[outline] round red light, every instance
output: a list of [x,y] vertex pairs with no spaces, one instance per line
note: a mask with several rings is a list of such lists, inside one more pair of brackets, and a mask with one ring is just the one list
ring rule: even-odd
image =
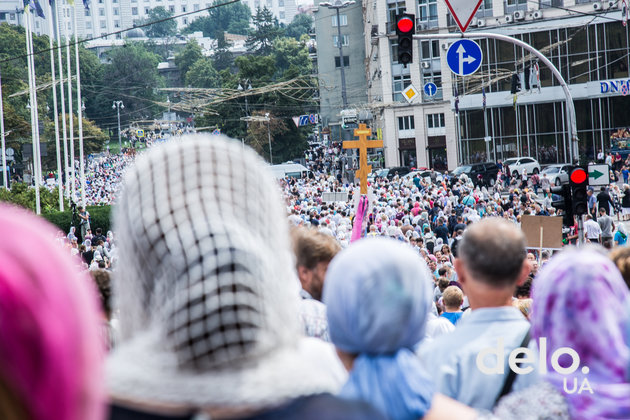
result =
[[580,184],[586,181],[587,177],[587,172],[583,169],[579,168],[572,171],[570,176],[571,182],[572,182],[576,184]]
[[413,27],[414,23],[412,19],[408,17],[402,17],[397,23],[398,28],[401,32],[406,33],[411,31]]

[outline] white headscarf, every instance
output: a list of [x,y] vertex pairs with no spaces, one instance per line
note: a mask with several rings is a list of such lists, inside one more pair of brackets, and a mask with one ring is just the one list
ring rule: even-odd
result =
[[114,397],[195,408],[258,409],[280,405],[298,396],[337,391],[340,379],[321,373],[322,355],[330,354],[329,364],[336,363],[331,348],[316,339],[301,338],[298,320],[299,282],[296,277],[283,204],[275,181],[267,165],[250,149],[243,150],[239,142],[223,137],[198,135],[156,146],[141,156],[125,176],[125,187],[115,212],[114,222],[119,252],[119,268],[113,283],[115,304],[119,307],[121,337],[108,362],[107,370],[109,390]]

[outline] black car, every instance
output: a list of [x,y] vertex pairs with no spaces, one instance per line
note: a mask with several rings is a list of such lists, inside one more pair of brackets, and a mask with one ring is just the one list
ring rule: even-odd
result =
[[492,162],[487,162],[483,163],[476,163],[460,166],[455,169],[452,174],[453,174],[455,178],[459,178],[463,174],[467,175],[475,185],[492,186],[495,184],[499,170],[498,166]]

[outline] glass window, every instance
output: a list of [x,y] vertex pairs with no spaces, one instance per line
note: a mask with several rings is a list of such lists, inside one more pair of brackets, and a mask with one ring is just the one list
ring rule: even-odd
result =
[[388,28],[388,32],[395,32],[396,17],[401,14],[406,12],[406,8],[405,1],[399,1],[401,0],[392,2],[387,4],[388,12],[388,21],[389,23]]
[[187,7],[184,5],[181,6],[181,11],[184,13],[188,12],[187,11]]
[[[344,67],[349,67],[349,56],[345,56],[344,54]],[[339,56],[336,56],[335,59],[335,67],[338,68],[340,67],[340,61]]]
[[114,15],[117,16],[119,15],[119,10],[120,9],[116,8],[114,10],[113,8]]
[[427,127],[430,128],[441,128],[445,127],[445,117],[443,113],[439,113],[441,114],[427,114]]
[[[347,26],[347,15],[340,14],[339,17],[340,22],[340,26]],[[333,27],[337,27],[337,16],[335,15],[333,16],[332,17],[332,25]]]
[[169,6],[169,11],[172,13],[176,12],[175,11],[175,7],[172,5]]
[[408,87],[411,83],[411,77],[410,73],[405,75],[393,76],[393,101],[403,101],[404,99],[402,93],[403,90]]
[[138,8],[136,7],[132,7],[132,15],[137,16],[138,14]]
[[195,11],[199,11],[200,9],[200,5],[198,4],[194,4],[193,6],[193,10]]
[[281,19],[285,19],[285,13],[284,11],[280,11],[279,14],[279,18]]
[[89,16],[91,15],[90,10],[91,9],[84,9],[84,12],[85,16]]
[[278,2],[278,6],[280,7],[284,7],[284,0],[279,0]]
[[398,122],[399,130],[410,130],[415,129],[414,117],[415,116],[412,115],[408,116],[398,117]]
[[11,20],[15,20],[15,13],[10,13],[9,15],[9,19]]
[[100,21],[100,28],[102,29],[106,29],[106,22],[104,21]]
[[105,16],[105,12],[103,8],[99,9],[99,16]]
[[437,21],[438,17],[437,10],[437,0],[419,0],[418,9],[418,20],[422,22]]
[[92,29],[92,22],[88,21],[86,21],[86,29]]
[[[342,42],[343,40],[342,46],[348,46],[349,44],[349,36],[347,35],[342,35]],[[338,37],[339,36],[335,35],[333,37],[333,45],[334,47],[338,47]]]

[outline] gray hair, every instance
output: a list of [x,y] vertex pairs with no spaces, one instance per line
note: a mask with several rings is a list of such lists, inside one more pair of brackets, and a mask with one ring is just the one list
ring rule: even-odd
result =
[[491,217],[470,226],[465,232],[462,240],[458,247],[458,256],[462,261],[475,280],[485,283],[493,287],[500,288],[513,285],[517,280],[522,269],[523,263],[526,258],[526,243],[524,235],[514,224],[498,217]]

